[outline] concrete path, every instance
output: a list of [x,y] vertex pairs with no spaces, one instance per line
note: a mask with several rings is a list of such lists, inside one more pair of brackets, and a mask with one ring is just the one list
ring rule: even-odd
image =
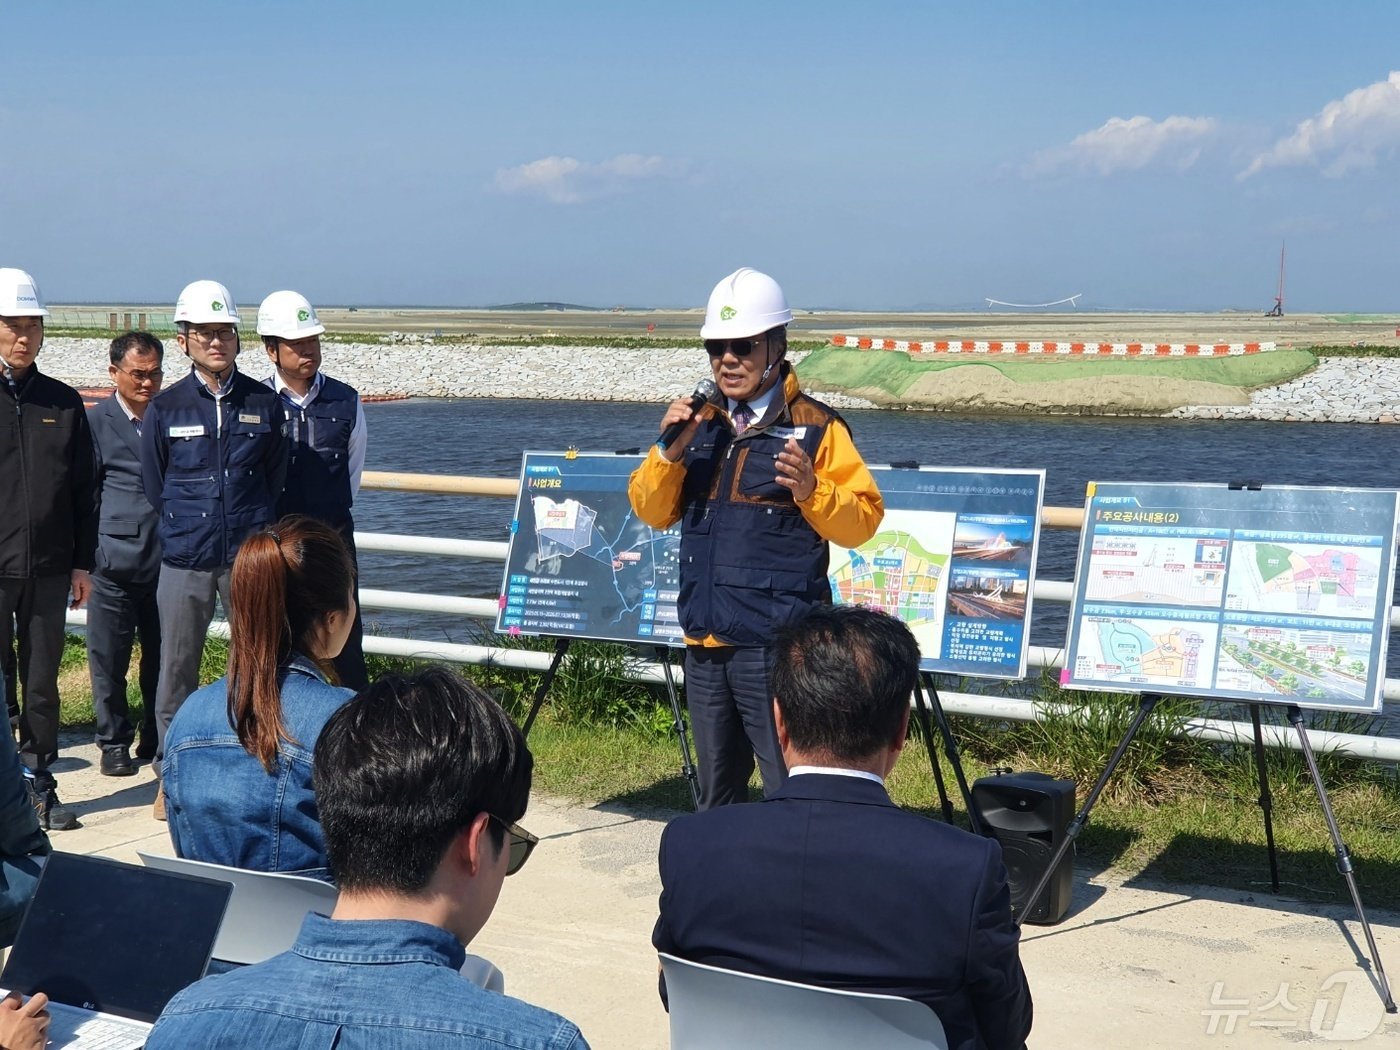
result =
[[[1400,1046],[1400,1019],[1384,1016],[1364,960],[1365,944],[1352,910],[1204,887],[1144,885],[1099,875],[1077,878],[1072,915],[1056,927],[1026,927],[1022,950],[1037,1008],[1031,1050],[1090,1047],[1171,1050],[1186,1047],[1257,1048],[1329,1043]],[[667,1020],[656,997],[656,961],[649,940],[659,890],[654,857],[666,813],[639,813],[536,797],[522,823],[543,840],[523,872],[508,880],[492,920],[472,947],[504,970],[508,992],[575,1019],[596,1050],[649,1050],[667,1047]],[[72,737],[55,769],[64,800],[74,804],[84,827],[52,835],[56,848],[135,861],[136,850],[170,852],[165,827],[150,816],[155,783],[148,767],[126,781],[98,776],[96,748]],[[1400,914],[1366,900],[1378,948],[1394,982],[1400,974]]]

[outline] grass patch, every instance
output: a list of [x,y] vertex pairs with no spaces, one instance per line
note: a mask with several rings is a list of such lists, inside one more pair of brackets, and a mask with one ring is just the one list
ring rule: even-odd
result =
[[[1160,703],[1139,734],[1076,843],[1079,870],[1257,891],[1267,886],[1268,869],[1252,747],[1176,736],[1184,720],[1196,713],[1195,701],[1169,699]],[[631,654],[623,647],[597,643],[575,643],[530,735],[537,788],[546,793],[587,803],[610,803],[649,809],[688,811],[690,799],[664,690],[623,679]],[[1139,706],[1135,697],[1061,693],[1048,678],[1041,682],[1037,699],[1045,705],[1084,704],[1074,713],[1053,712],[1040,723],[998,724],[987,719],[951,718],[969,782],[1002,766],[1074,778],[1081,803]],[[1394,766],[1320,753],[1319,764],[1363,894],[1375,902],[1400,900],[1400,779]],[[1300,753],[1270,749],[1266,758],[1282,878],[1287,895],[1338,903],[1348,901],[1318,800]],[[888,784],[899,805],[942,819],[927,751],[919,739],[911,739]],[[64,726],[91,726],[92,712],[83,639],[70,635],[61,668]],[[527,712],[540,676],[493,666],[457,669],[493,693],[518,720]],[[228,645],[211,638],[201,669],[201,683],[223,674]],[[371,679],[390,672],[411,673],[420,665],[407,659],[367,657]],[[968,824],[951,766],[940,752],[939,763],[962,827]],[[1318,727],[1352,732],[1365,729],[1320,713],[1311,717]],[[551,642],[519,638],[521,647],[550,651]]]
[[842,389],[877,388],[898,399],[924,374],[970,365],[990,366],[1015,383],[1037,383],[1120,375],[1194,380],[1250,389],[1285,382],[1316,367],[1316,356],[1304,350],[1285,350],[1253,355],[1213,358],[1063,358],[1057,357],[1021,358],[999,355],[950,355],[948,359],[914,360],[904,353],[859,351],[827,347],[808,356],[800,366],[805,384],[821,389],[836,387]]

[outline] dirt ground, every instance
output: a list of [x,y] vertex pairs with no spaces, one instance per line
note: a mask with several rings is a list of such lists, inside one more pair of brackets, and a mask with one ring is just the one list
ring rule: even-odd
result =
[[[798,310],[791,330],[795,338],[829,338],[835,334],[918,340],[961,338],[1125,342],[1274,342],[1280,346],[1341,345],[1364,343],[1400,344],[1400,315],[1295,314],[1276,319],[1243,312],[1204,313],[1059,311],[1055,312],[881,313]],[[318,306],[318,314],[331,332],[382,333],[392,331],[499,337],[569,335],[698,338],[703,310],[471,310]],[[118,313],[118,323],[145,310],[151,318],[169,314],[169,305],[86,304],[51,307],[53,326],[107,326],[110,313]],[[256,305],[243,304],[249,328]]]

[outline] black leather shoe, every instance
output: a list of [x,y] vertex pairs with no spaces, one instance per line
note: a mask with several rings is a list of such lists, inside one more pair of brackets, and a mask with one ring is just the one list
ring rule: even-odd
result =
[[148,762],[154,759],[156,752],[156,740],[154,732],[148,736],[143,732],[139,739],[134,752],[135,759],[140,762]]
[[127,747],[122,747],[103,750],[100,763],[100,771],[103,776],[120,777],[133,776],[136,771]]

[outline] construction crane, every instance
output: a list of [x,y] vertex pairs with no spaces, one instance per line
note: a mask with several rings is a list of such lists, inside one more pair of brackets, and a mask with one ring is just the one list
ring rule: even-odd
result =
[[1284,315],[1283,309],[1284,295],[1284,267],[1286,246],[1286,242],[1281,246],[1280,261],[1280,268],[1277,294],[1275,298],[1275,305],[1264,315],[1268,317],[1280,317]]

